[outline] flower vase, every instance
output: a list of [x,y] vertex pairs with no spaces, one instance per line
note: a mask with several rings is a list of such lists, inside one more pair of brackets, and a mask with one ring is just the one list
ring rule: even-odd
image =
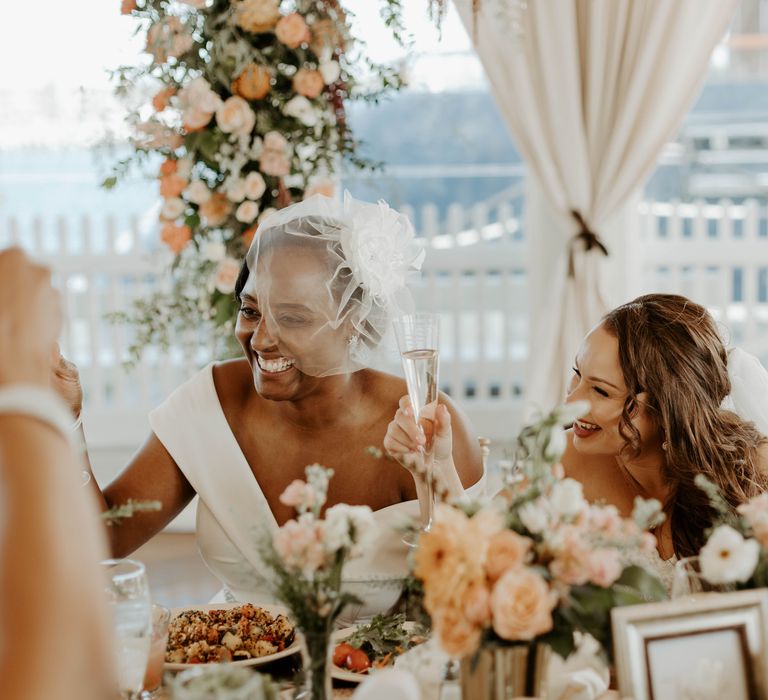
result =
[[550,651],[548,646],[538,644],[520,644],[511,646],[491,645],[482,647],[477,653],[462,660],[460,664],[460,679],[463,698],[470,698],[474,700],[510,700],[521,696],[536,697],[546,697],[545,680]]
[[329,630],[323,630],[303,633],[302,654],[302,659],[305,677],[304,682],[304,691],[298,696],[306,700],[332,700],[332,681],[331,676],[332,650]]

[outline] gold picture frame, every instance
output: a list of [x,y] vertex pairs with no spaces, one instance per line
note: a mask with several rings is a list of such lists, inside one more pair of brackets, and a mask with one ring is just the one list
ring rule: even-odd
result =
[[687,698],[702,700],[725,698],[732,700],[768,700],[768,588],[723,594],[709,593],[664,602],[615,608],[611,612],[616,668],[620,695],[638,700],[683,700]]

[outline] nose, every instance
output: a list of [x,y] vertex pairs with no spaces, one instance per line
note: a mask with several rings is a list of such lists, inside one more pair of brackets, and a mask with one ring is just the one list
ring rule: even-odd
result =
[[565,403],[570,403],[579,400],[583,392],[582,386],[582,382],[577,379],[579,378],[575,378],[569,385],[566,390]]
[[268,327],[266,318],[262,315],[254,332],[252,335],[250,343],[251,349],[257,352],[264,352],[275,348],[277,344],[277,340],[271,333]]

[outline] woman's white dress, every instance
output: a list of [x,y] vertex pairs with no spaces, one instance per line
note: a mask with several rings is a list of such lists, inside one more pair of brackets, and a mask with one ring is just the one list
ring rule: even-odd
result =
[[[211,363],[180,387],[149,416],[151,427],[199,496],[196,527],[199,550],[206,565],[224,583],[224,591],[215,599],[267,603],[274,602],[263,574],[264,568],[259,553],[259,541],[277,528],[277,523],[266,499],[228,424],[216,392]],[[419,513],[417,500],[391,505],[374,513],[378,528],[377,541],[360,557],[349,562],[344,571],[345,586],[365,601],[358,610],[344,612],[346,616],[364,620],[389,609],[398,599],[408,568],[408,550],[396,528]],[[469,495],[479,495],[484,486],[484,478],[470,489]]]

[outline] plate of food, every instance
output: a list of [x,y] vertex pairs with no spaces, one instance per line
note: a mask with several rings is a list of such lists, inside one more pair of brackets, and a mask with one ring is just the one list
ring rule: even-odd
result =
[[172,609],[165,660],[165,670],[180,670],[201,664],[227,662],[244,666],[265,664],[296,653],[300,651],[300,644],[295,629],[288,619],[288,609],[273,605],[235,604],[213,604]]
[[423,626],[415,622],[405,620],[405,614],[378,615],[369,623],[336,631],[331,639],[334,645],[331,676],[339,680],[354,682],[360,682],[366,678],[370,671],[392,665],[397,656],[425,641],[427,637],[427,631]]

